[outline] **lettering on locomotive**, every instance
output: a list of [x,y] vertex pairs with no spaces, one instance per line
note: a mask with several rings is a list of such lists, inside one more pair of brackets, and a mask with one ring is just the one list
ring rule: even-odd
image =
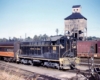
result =
[[7,49],[7,52],[13,52],[13,49]]
[[30,48],[30,50],[42,50],[39,48]]

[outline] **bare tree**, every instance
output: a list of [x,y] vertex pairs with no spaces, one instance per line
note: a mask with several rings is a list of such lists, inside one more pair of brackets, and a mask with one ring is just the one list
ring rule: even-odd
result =
[[35,34],[33,40],[36,41],[38,40],[38,36],[36,35]]

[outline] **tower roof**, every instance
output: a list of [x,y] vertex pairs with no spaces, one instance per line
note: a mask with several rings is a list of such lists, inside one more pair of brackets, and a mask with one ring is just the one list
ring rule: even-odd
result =
[[72,14],[64,19],[64,20],[75,19],[83,19],[87,20],[87,18],[86,18],[82,15],[79,13],[72,13]]
[[72,8],[77,8],[82,6],[80,5],[76,5],[72,6]]

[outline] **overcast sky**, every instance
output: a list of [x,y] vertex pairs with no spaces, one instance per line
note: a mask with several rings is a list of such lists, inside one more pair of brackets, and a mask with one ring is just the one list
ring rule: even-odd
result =
[[46,34],[45,33],[50,36],[51,35],[55,35],[56,33],[55,31],[57,27],[59,30],[59,34],[64,34],[64,18],[72,14],[72,6],[75,5],[80,5],[82,6],[82,10],[81,14],[85,17],[87,18],[88,36],[95,36],[100,37],[100,5],[100,0],[0,0],[0,38],[9,38],[9,37],[13,38],[14,36],[18,38],[19,37],[25,38],[25,34],[26,32],[27,36],[33,37],[36,33],[36,35],[42,34]]

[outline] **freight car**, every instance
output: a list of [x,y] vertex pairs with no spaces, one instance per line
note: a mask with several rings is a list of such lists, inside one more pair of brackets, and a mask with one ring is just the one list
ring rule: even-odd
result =
[[[44,40],[45,41],[41,41],[25,42],[26,41],[18,43],[17,41],[17,43],[13,43],[13,48],[10,48],[14,50],[10,52],[14,53],[12,54],[14,55],[10,57],[10,55],[8,52],[9,55],[9,56],[4,55],[4,53],[1,54],[3,54],[3,58],[10,59],[12,57],[17,61],[15,62],[20,62],[24,64],[28,64],[35,65],[33,64],[37,63],[43,66],[51,67],[55,67],[59,69],[62,69],[71,68],[71,69],[79,64],[79,60],[80,61],[78,57],[77,59],[77,53],[76,49],[77,51],[76,41],[73,40],[73,38],[68,39],[67,36],[53,36],[49,38]],[[2,48],[4,48],[3,46]],[[7,52],[9,51],[5,51]]]
[[19,47],[19,42],[0,42],[0,59],[2,59],[6,61],[16,61],[17,56],[16,53],[18,51]]
[[[89,57],[94,56],[96,58],[100,58],[100,41],[77,41],[77,56],[80,57],[88,57],[91,56]],[[91,52],[91,48],[92,46],[93,50]]]

